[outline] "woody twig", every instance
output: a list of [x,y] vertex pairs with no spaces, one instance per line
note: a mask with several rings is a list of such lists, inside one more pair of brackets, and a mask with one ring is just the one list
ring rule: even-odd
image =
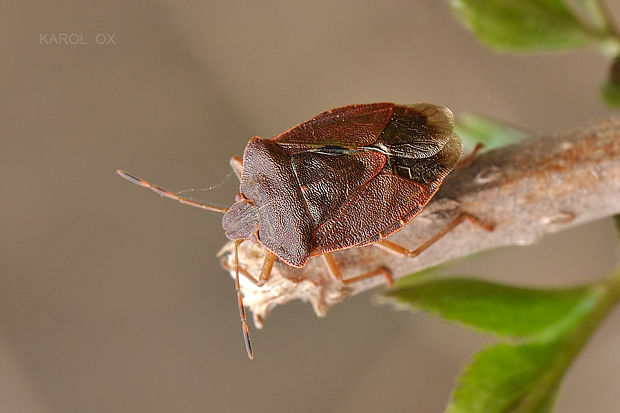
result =
[[[333,253],[344,277],[384,267],[396,278],[461,257],[503,246],[532,244],[548,233],[555,232],[620,213],[620,120],[607,119],[576,129],[548,136],[536,137],[521,143],[480,154],[466,168],[452,172],[426,209],[404,228],[388,239],[413,249],[460,214],[467,213],[494,227],[491,233],[465,221],[418,256],[411,259],[396,255],[375,246],[353,248]],[[344,284],[330,275],[322,259],[314,258],[302,270],[277,262],[268,283],[261,287],[242,279],[244,302],[253,312],[256,326],[260,327],[267,314],[276,306],[297,298],[310,302],[318,316],[324,316],[330,307],[352,295],[386,283],[383,277],[370,278],[358,283]],[[266,250],[251,241],[240,245],[239,258],[242,265],[249,273],[259,274]],[[221,251],[223,265],[234,270],[234,258],[230,242]]]

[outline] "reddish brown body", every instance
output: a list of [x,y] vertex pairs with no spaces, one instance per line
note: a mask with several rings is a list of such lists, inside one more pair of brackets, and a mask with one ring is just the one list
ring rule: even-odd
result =
[[[405,106],[388,103],[352,105],[327,111],[272,139],[252,138],[245,148],[243,160],[233,156],[231,164],[240,181],[240,190],[233,205],[228,210],[188,199],[122,171],[117,171],[123,178],[164,196],[194,207],[224,213],[222,224],[228,238],[235,240],[235,284],[248,357],[253,357],[241,292],[239,273],[260,287],[268,281],[275,261],[279,259],[291,266],[303,267],[310,258],[322,255],[330,273],[345,285],[383,274],[391,285],[391,273],[383,267],[345,279],[330,251],[373,244],[408,257],[415,257],[465,219],[491,230],[468,213],[462,213],[443,229],[413,251],[384,239],[400,229],[421,211],[438,189],[444,178],[458,164],[462,151],[461,142],[454,132],[453,114],[446,107],[423,103]],[[236,248],[243,239],[259,243],[268,250],[259,279],[240,266]]]
[[462,150],[460,140],[453,132],[454,121],[451,112],[443,107],[430,104],[403,106],[387,103],[352,105],[328,111],[272,139],[252,138],[246,147],[243,157],[240,190],[235,202],[222,218],[227,237],[233,240],[248,239],[261,244],[290,266],[303,267],[308,259],[335,250],[374,243],[397,231],[421,211],[435,193],[445,177],[459,161]]

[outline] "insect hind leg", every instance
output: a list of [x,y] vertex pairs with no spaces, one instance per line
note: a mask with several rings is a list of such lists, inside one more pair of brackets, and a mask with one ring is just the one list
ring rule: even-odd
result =
[[457,217],[428,239],[421,245],[414,250],[410,250],[398,244],[384,239],[376,242],[375,245],[391,252],[411,258],[416,257],[449,232],[463,222],[467,220],[487,231],[493,231],[493,226],[484,223],[474,216],[466,212],[462,212]]
[[325,253],[322,255],[326,264],[331,275],[339,280],[346,285],[365,280],[366,279],[381,275],[385,277],[389,286],[393,286],[393,279],[390,271],[383,267],[379,267],[374,270],[364,273],[345,279],[344,278],[340,270],[331,253]]

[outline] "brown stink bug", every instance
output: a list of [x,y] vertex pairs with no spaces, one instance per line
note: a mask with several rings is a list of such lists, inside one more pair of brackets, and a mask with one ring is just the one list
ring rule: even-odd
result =
[[[459,162],[462,151],[461,142],[454,132],[454,119],[450,110],[442,106],[423,103],[406,106],[387,103],[347,106],[327,111],[271,139],[253,137],[246,146],[242,160],[236,156],[231,159],[231,165],[241,184],[233,205],[227,209],[217,208],[182,197],[119,170],[119,174],[130,181],[185,204],[224,213],[222,224],[228,238],[235,241],[236,289],[248,357],[253,357],[240,287],[239,272],[260,286],[268,281],[275,261],[279,260],[293,267],[304,267],[309,259],[322,255],[330,272],[345,284],[383,274],[392,283],[390,272],[383,267],[345,280],[330,252],[337,250],[375,244],[396,253],[414,257],[465,219],[478,223],[472,215],[462,214],[418,248],[410,250],[384,239],[400,229],[419,213],[434,195],[446,176]],[[237,255],[237,246],[247,239],[263,246],[267,251],[261,273],[257,278],[240,267]]]

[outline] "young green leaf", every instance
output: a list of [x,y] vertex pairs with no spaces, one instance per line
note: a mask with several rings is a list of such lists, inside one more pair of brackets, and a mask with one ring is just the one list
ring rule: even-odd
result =
[[577,4],[580,6],[584,13],[588,18],[591,24],[597,29],[601,31],[604,31],[608,29],[607,25],[607,21],[604,13],[600,6],[600,0],[577,0]]
[[616,304],[620,296],[620,267],[604,282],[592,284],[590,293],[594,301],[587,311],[571,329],[565,329],[554,337],[548,337],[544,340],[531,341],[521,344],[501,343],[483,350],[476,355],[459,379],[459,384],[453,393],[446,413],[484,412],[489,413],[550,413],[562,378],[575,358],[605,317]]
[[596,302],[598,295],[598,290],[586,287],[563,289],[538,289],[515,287],[481,280],[461,278],[441,279],[425,279],[416,283],[409,282],[405,280],[399,280],[386,296],[397,302],[438,315],[449,321],[455,321],[476,330],[493,333],[498,336],[521,337],[527,338],[538,337],[553,337],[573,327]]
[[458,17],[463,23],[481,42],[498,51],[519,51],[523,52],[547,50],[562,50],[580,47],[595,41],[600,40],[598,35],[593,33],[584,25],[580,21],[562,0],[451,0],[450,4]]
[[478,352],[460,377],[458,387],[454,390],[446,413],[469,413],[474,412],[497,413],[511,412],[532,413],[545,413],[551,411],[559,383],[564,371],[556,366],[565,344],[563,340],[558,341],[530,343],[519,345],[504,343],[497,344]]
[[529,134],[525,131],[496,120],[486,117],[471,113],[466,113],[457,119],[455,127],[455,131],[466,147],[474,147],[477,143],[482,143],[485,149],[491,149],[518,142],[526,138]]

